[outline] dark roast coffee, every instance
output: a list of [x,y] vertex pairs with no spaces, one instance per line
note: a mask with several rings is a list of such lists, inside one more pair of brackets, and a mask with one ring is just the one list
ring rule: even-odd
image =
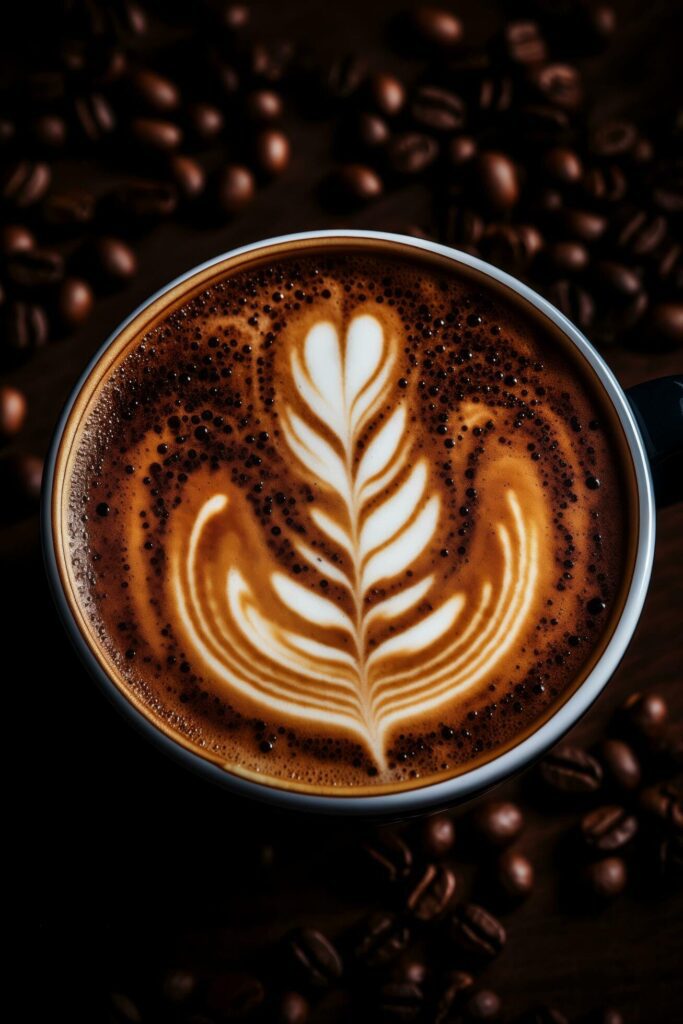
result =
[[515,744],[546,719],[578,685],[603,649],[618,616],[633,557],[626,542],[632,527],[623,440],[590,372],[552,323],[509,290],[440,257],[396,244],[352,241],[300,243],[237,259],[181,285],[127,329],[97,367],[66,431],[63,445],[65,574],[88,641],[120,689],[160,730],[227,770],[274,785],[326,793],[380,792],[415,787],[461,772]]

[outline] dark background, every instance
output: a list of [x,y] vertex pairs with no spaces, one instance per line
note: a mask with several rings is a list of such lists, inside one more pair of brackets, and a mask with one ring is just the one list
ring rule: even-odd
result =
[[[176,767],[142,742],[105,703],[78,664],[58,624],[43,578],[36,517],[5,528],[0,539],[5,597],[3,649],[14,665],[3,672],[6,695],[18,700],[5,713],[5,737],[18,741],[17,767],[5,784],[23,807],[8,839],[22,863],[19,883],[27,930],[27,958],[38,978],[25,991],[26,1019],[37,1019],[41,992],[50,1008],[77,1017],[88,1004],[90,1020],[100,1020],[100,994],[155,972],[158,964],[205,954],[226,962],[254,954],[296,923],[318,925],[333,935],[359,916],[366,898],[340,882],[332,855],[351,828],[324,821],[292,821],[257,807],[243,807]],[[548,1000],[573,1017],[607,1001],[620,1007],[628,1021],[657,1022],[678,1019],[683,999],[681,901],[674,892],[654,898],[637,864],[627,893],[599,914],[573,908],[563,892],[565,865],[561,839],[576,816],[571,811],[534,805],[520,847],[532,855],[538,870],[538,886],[528,903],[507,918],[510,944],[485,978],[502,995],[510,1018],[534,1001]],[[140,243],[140,273],[124,291],[98,302],[95,314],[80,332],[39,352],[30,364],[2,377],[26,390],[31,412],[16,448],[43,454],[60,409],[86,361],[120,320],[157,288],[202,260],[247,242],[289,231],[344,225],[400,230],[426,221],[429,199],[422,185],[408,186],[350,217],[333,216],[321,207],[314,190],[331,159],[330,126],[287,115],[294,156],[288,173],[261,191],[253,205],[234,222],[197,229],[189,225],[161,225]],[[683,528],[679,507],[659,513],[657,549],[652,585],[636,636],[613,682],[574,733],[586,744],[598,738],[613,709],[632,691],[651,687],[665,696],[679,721],[683,711],[681,636]],[[586,64],[587,90],[606,114],[627,112],[646,127],[674,102],[682,34],[674,26],[675,2],[618,2],[620,28],[607,55]],[[317,40],[322,50],[360,48],[386,69],[410,67],[387,49],[383,26],[397,4],[383,0],[347,0],[339,4],[290,0],[252,3],[254,24],[267,36],[280,33]],[[606,357],[624,385],[681,369],[681,354],[629,352],[615,346]],[[463,2],[457,6],[472,39],[488,33],[500,22],[500,4]],[[75,182],[101,173],[86,160],[62,166],[64,182]],[[315,1021],[336,1020],[333,997],[319,1009]],[[500,791],[513,797],[524,792],[525,780],[517,780]]]

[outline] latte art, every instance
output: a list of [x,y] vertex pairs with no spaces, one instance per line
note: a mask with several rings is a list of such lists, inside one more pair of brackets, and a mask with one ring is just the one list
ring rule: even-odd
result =
[[100,655],[128,697],[166,732],[227,769],[277,785],[334,793],[418,785],[453,774],[509,745],[553,711],[586,671],[618,610],[627,508],[610,427],[547,323],[449,265],[356,247],[294,256],[227,273],[135,332],[91,399],[71,458],[68,525],[72,584]]

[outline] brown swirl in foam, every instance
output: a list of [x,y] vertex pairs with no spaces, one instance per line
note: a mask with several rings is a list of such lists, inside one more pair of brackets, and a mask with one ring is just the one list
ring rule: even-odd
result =
[[[230,278],[171,315],[130,352],[103,387],[78,455],[71,494],[73,557],[88,567],[80,597],[122,682],[143,706],[204,753],[239,770],[317,788],[408,784],[455,772],[534,725],[563,696],[602,637],[601,623],[586,613],[586,600],[596,596],[614,602],[619,584],[623,497],[608,431],[588,426],[600,415],[538,320],[525,321],[515,308],[457,276],[383,257],[359,254],[307,256]],[[91,510],[104,499],[112,511],[78,524],[83,498]],[[601,478],[597,492],[585,487],[586,476]],[[599,543],[596,521],[610,515]]]

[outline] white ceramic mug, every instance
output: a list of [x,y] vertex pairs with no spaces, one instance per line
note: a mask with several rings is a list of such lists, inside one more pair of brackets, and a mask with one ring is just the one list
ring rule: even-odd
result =
[[[582,334],[562,313],[524,284],[484,261],[430,241],[380,232],[341,230],[309,232],[278,237],[242,247],[189,270],[143,304],[110,336],[91,361],[70,396],[58,423],[45,470],[42,525],[45,563],[57,605],[70,636],[85,665],[115,706],[154,743],[185,765],[237,795],[253,798],[287,809],[378,818],[398,818],[458,803],[522,770],[555,744],[578,720],[600,694],[617,667],[633,635],[645,598],[652,569],[655,535],[655,495],[652,470],[666,486],[666,458],[683,450],[683,377],[669,377],[637,387],[627,396],[600,355]],[[352,238],[383,240],[419,253],[427,251],[472,268],[516,293],[552,321],[584,357],[620,422],[632,460],[637,502],[637,534],[634,566],[622,613],[598,661],[586,679],[546,722],[519,743],[480,766],[443,781],[387,794],[339,797],[295,792],[242,778],[195,754],[162,732],[132,704],[105,671],[80,630],[66,591],[67,583],[59,567],[58,549],[62,541],[54,529],[55,507],[63,481],[55,478],[62,435],[79,393],[123,330],[139,318],[146,319],[153,304],[159,309],[172,289],[227,261],[236,266],[242,257],[288,243]]]

